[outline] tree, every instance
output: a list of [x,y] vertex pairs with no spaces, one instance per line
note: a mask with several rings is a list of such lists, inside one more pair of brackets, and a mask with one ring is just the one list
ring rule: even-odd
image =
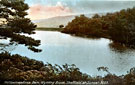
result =
[[35,46],[39,46],[40,44],[40,40],[36,40],[30,37],[25,36],[24,34],[32,34],[36,33],[34,31],[36,27],[37,26],[33,24],[35,23],[32,23],[30,19],[25,17],[27,15],[28,15],[26,11],[30,8],[29,7],[25,2],[24,4],[24,0],[1,0],[0,3],[0,35],[1,39],[5,39],[10,38],[10,43],[14,43],[16,42],[18,44],[23,44],[29,48],[27,49],[29,49],[35,52],[39,52],[42,50],[35,48]]
[[109,13],[108,13],[105,15],[99,16],[101,15],[96,14],[91,18],[86,17],[83,15],[74,17],[76,18],[74,19],[70,22],[68,24],[62,32],[78,35],[82,35],[82,36],[84,35],[90,37],[102,37],[111,39],[115,42],[119,43],[123,45],[125,45],[132,48],[135,48],[135,7],[132,8],[124,9],[119,12]]
[[116,42],[118,42],[122,44],[126,44],[125,45],[130,47],[135,48],[135,42],[134,44],[135,38],[135,8],[130,8],[126,10],[122,10],[118,13],[117,14],[115,18],[110,27],[109,31],[109,35],[110,35],[112,40]]
[[59,28],[63,28],[65,26],[63,25],[59,25]]
[[92,18],[100,18],[100,15],[99,14],[95,14]]

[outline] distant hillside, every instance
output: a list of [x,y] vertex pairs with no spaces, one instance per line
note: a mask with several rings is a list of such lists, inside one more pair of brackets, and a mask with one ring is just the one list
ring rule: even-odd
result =
[[[32,21],[38,26],[36,27],[44,27],[55,28],[59,27],[59,25],[63,24],[64,26],[68,24],[68,22],[72,21],[75,17],[76,16],[82,15],[80,14],[76,15],[72,15],[66,16],[59,16],[51,18],[45,19],[36,20]],[[90,17],[94,14],[85,14],[85,16]],[[104,13],[99,13],[102,14]]]
[[46,19],[37,20],[33,21],[38,27],[54,27],[52,28],[56,27],[59,27],[59,25],[63,24],[64,26],[68,24],[67,23],[73,19],[74,19],[74,16],[57,16],[59,17],[55,17]]

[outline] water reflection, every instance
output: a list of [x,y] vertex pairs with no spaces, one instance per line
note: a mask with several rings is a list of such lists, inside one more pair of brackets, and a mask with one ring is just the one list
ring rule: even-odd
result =
[[36,31],[38,32],[34,35],[32,35],[33,38],[40,39],[41,41],[41,46],[38,47],[41,49],[43,49],[44,50],[40,53],[34,53],[32,52],[22,45],[20,45],[13,51],[12,52],[13,54],[18,53],[24,56],[28,56],[30,58],[36,59],[44,62],[44,63],[48,62],[52,64],[56,64],[61,65],[66,63],[69,64],[74,64],[81,69],[82,72],[87,73],[94,76],[99,75],[103,75],[106,73],[104,72],[99,72],[97,69],[97,68],[102,66],[110,68],[108,70],[112,73],[119,75],[125,74],[130,68],[134,67],[135,63],[134,64],[135,58],[135,51],[133,50],[128,50],[127,48],[127,51],[122,53],[120,52],[114,51],[110,48],[109,43],[111,43],[111,41],[107,39],[102,38],[100,39],[94,39],[84,38],[72,36],[58,32],[40,31]]
[[121,53],[125,53],[129,51],[130,50],[132,50],[130,48],[126,47],[126,46],[119,43],[111,42],[109,44],[110,49],[112,49],[112,51],[120,52]]

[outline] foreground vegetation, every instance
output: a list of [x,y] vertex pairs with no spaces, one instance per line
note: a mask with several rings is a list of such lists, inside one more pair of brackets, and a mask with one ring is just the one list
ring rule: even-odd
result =
[[0,80],[2,81],[6,80],[19,81],[35,81],[33,80],[37,81],[41,80],[48,81],[74,81],[72,80],[78,81],[89,80],[90,77],[86,74],[81,73],[77,67],[73,64],[74,65],[68,65],[66,64],[62,66],[62,67],[56,64],[55,66],[54,64],[54,66],[48,63],[47,64],[43,64],[43,62],[38,61],[31,59],[29,59],[26,57],[21,56],[16,54],[17,55],[12,55],[6,52],[5,53],[1,53],[0,56]]
[[26,16],[28,15],[27,11],[29,8],[29,6],[23,1],[25,0],[0,0],[0,39],[5,39],[10,38],[10,43],[23,44],[29,49],[35,52],[41,52],[41,50],[36,48],[36,47],[40,45],[40,40],[36,40],[33,38],[23,35],[21,34],[32,34],[36,33],[34,31],[36,27],[37,26],[33,23],[32,23],[30,19],[25,17]]
[[49,28],[43,27],[40,27],[36,28],[36,30],[47,31],[61,31],[65,28]]
[[0,82],[1,84],[5,82],[4,81],[38,81],[38,82],[43,81],[55,81],[53,82],[60,81],[65,81],[63,82],[70,81],[89,81],[93,82],[108,81],[109,84],[118,85],[134,85],[135,83],[135,68],[130,69],[129,73],[125,75],[121,76],[117,76],[110,73],[109,72],[109,71],[102,67],[98,68],[98,70],[103,70],[109,73],[104,77],[96,76],[98,77],[92,77],[88,75],[81,72],[80,72],[79,68],[78,68],[73,64],[74,65],[70,65],[66,64],[62,66],[56,65],[52,66],[54,65],[48,64],[50,63],[44,64],[43,62],[34,60],[35,59],[29,59],[29,58],[18,55],[19,54],[12,55],[6,52],[4,53],[0,53]]
[[119,42],[119,43],[127,46],[133,48],[135,48],[135,7],[133,8],[129,8],[125,10],[126,9],[124,9],[119,12],[112,13],[108,13],[105,15],[99,16],[101,15],[96,14],[91,18],[85,17],[84,15],[78,16],[80,17],[76,16],[75,19],[68,23],[68,24],[62,32],[66,33],[73,34],[81,36],[92,37],[98,37],[98,38],[102,37],[111,39],[115,42]]
[[[52,65],[48,63],[47,64],[43,64],[43,62],[38,61],[21,56],[17,54],[13,55],[7,52],[3,52],[5,53],[0,53],[0,84],[5,82],[3,81],[66,81],[101,81],[103,80],[108,81],[109,84],[122,85],[124,84],[129,85],[134,85],[135,81],[135,69],[133,68],[131,69],[129,73],[124,76],[118,76],[110,74],[109,74],[104,77],[92,77],[88,75],[81,72],[80,71],[75,65],[68,65],[66,64],[62,66],[56,65]],[[4,19],[0,25],[0,39],[5,39],[10,38],[10,44],[14,43],[27,45],[28,49],[29,49],[35,52],[41,52],[41,50],[36,48],[36,47],[40,45],[40,40],[36,40],[30,37],[21,34],[34,34],[34,31],[36,27],[31,21],[31,20],[25,17],[27,15],[27,11],[29,7],[25,2],[24,4],[24,0],[0,0],[0,18]],[[114,40],[114,39],[113,38],[120,33],[122,34],[117,38],[119,38],[124,35],[122,33],[127,32],[127,34],[128,34],[130,30],[122,32],[120,28],[119,31],[116,31],[118,29],[114,29],[117,24],[121,26],[123,26],[122,22],[127,30],[128,27],[129,28],[134,28],[134,22],[135,18],[133,21],[134,16],[132,16],[134,13],[135,8],[131,9],[129,9],[123,11],[120,13],[110,14],[101,17],[97,15],[96,15],[91,19],[90,20],[86,17],[85,16],[75,17],[77,18],[71,22],[75,22],[73,23],[69,23],[69,24],[63,32],[79,34],[83,34],[87,35],[100,37],[102,34],[102,37],[112,37],[110,38]],[[127,41],[127,44],[129,44],[129,41],[133,44],[132,41],[134,41],[134,30],[130,31],[132,35],[130,40],[128,36],[126,35],[125,34],[127,40],[125,42],[125,38],[115,40],[124,43]],[[114,31],[113,33],[118,32],[118,34],[112,34],[110,30]],[[125,16],[129,15],[129,20],[127,17],[125,20]],[[112,22],[113,18],[116,22]],[[125,26],[126,23],[130,24]],[[107,22],[109,18],[109,22],[107,24]],[[91,24],[86,24],[87,22]],[[123,14],[121,17],[121,13],[122,13]],[[112,28],[110,28],[110,24],[111,26]],[[114,15],[115,17],[112,16]]]

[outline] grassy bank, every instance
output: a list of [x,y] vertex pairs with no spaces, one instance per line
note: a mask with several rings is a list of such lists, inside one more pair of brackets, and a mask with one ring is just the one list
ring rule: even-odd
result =
[[65,28],[49,28],[43,27],[40,27],[36,28],[36,30],[47,31],[61,31]]

